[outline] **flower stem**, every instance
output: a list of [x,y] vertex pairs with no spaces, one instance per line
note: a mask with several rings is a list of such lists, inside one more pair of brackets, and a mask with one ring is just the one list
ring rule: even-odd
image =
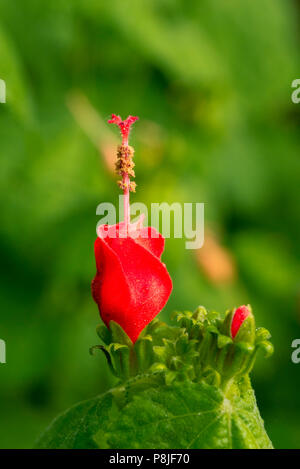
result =
[[139,118],[130,116],[124,121],[122,121],[121,117],[114,114],[112,114],[112,118],[108,122],[118,125],[120,129],[122,137],[122,145],[118,151],[118,162],[116,167],[118,174],[122,175],[122,181],[119,181],[119,184],[123,191],[124,217],[125,233],[128,234],[130,223],[130,210],[129,191],[135,191],[135,183],[130,183],[130,175],[134,177],[134,172],[133,170],[134,164],[132,160],[134,150],[128,145],[128,141],[130,129],[131,125]]
[[128,234],[128,230],[130,223],[130,203],[129,196],[130,198],[129,191],[130,193],[129,188],[130,180],[128,174],[123,175],[124,190],[123,194],[124,194],[123,200],[124,208],[124,221],[126,234]]
[[[125,231],[126,235],[128,234],[128,230],[130,223],[130,193],[129,189],[130,179],[128,173],[124,173],[123,176],[123,188],[124,186],[123,193],[124,215],[124,219]],[[122,132],[122,146],[127,147],[128,147],[128,141],[129,133],[127,134],[123,134]]]

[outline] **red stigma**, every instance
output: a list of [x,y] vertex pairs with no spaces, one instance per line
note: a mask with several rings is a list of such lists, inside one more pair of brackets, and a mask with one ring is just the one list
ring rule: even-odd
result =
[[117,124],[120,129],[123,139],[123,143],[127,144],[131,125],[138,120],[138,117],[129,115],[123,122],[121,118],[121,117],[114,114],[112,114],[112,116],[110,120],[108,120],[108,123]]

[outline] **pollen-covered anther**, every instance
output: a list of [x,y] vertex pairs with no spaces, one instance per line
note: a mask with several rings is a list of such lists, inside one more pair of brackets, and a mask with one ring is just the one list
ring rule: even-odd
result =
[[118,158],[132,159],[134,154],[134,148],[128,145],[119,145],[117,150],[117,154]]
[[128,185],[121,180],[118,180],[117,183],[120,189],[124,191],[125,190],[128,188]]
[[122,145],[118,147],[117,156],[116,168],[117,174],[121,175],[122,176],[127,175],[130,177],[135,177],[135,173],[133,169],[135,165],[132,159],[134,154],[134,149],[131,147]]
[[117,174],[122,175],[120,176],[127,175],[133,178],[135,177],[135,173],[133,169],[134,165],[135,166],[133,162],[126,162],[119,160],[116,162],[116,166],[115,166]]
[[136,188],[137,184],[133,181],[131,181],[129,185],[129,190],[132,192],[136,192]]

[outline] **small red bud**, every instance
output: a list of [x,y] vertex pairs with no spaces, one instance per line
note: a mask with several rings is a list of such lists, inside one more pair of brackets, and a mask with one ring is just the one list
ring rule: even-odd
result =
[[118,125],[120,129],[123,138],[123,142],[128,143],[128,139],[131,125],[138,120],[138,117],[133,116],[129,115],[123,122],[122,119],[119,115],[112,114],[112,116],[110,120],[108,120],[108,123],[112,123]]
[[232,339],[234,339],[238,332],[241,326],[245,320],[251,313],[248,307],[244,305],[242,305],[235,310],[232,320],[231,327],[231,335]]

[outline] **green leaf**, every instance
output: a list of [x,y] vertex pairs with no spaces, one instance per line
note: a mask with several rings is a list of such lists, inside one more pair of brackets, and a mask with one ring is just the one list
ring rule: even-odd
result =
[[232,340],[227,329],[232,311],[223,317],[217,313],[211,313],[199,309],[195,312],[177,313],[174,319],[180,327],[171,327],[153,320],[134,345],[120,326],[112,321],[109,333],[103,328],[97,328],[98,335],[106,341],[106,345],[95,345],[92,350],[102,349],[113,372],[120,380],[118,386],[102,396],[74,407],[57,419],[39,441],[38,447],[92,448],[96,445],[100,448],[200,448],[268,448],[272,447],[264,428],[250,383],[248,374],[253,367],[258,349],[262,348],[266,352],[271,351],[268,331],[261,328],[255,336],[254,320],[246,328],[238,341]]
[[[107,446],[111,448],[196,448],[200,449],[209,448],[270,448],[271,444],[264,430],[262,421],[258,413],[253,393],[250,387],[243,382],[241,386],[244,399],[237,399],[235,394],[227,398],[218,388],[204,384],[184,382],[148,391],[135,396],[131,402],[124,408],[120,416],[109,424],[105,432]],[[100,442],[96,433],[95,440],[99,443],[103,442],[103,432]]]
[[37,443],[36,448],[63,449],[68,448],[81,449],[89,449],[98,447],[92,438],[93,432],[98,432],[100,423],[104,424],[113,412],[114,407],[113,402],[113,397],[112,393],[107,393],[96,398],[86,401],[80,403],[71,408],[54,420],[52,424],[48,427]]
[[181,382],[174,382],[170,385],[151,386],[139,392],[132,381],[126,388],[121,387],[89,401],[83,402],[72,408],[54,421],[41,438],[37,446],[39,448],[113,448],[122,449],[153,448],[169,449],[180,448],[225,448],[273,448],[264,429],[264,425],[257,408],[255,398],[248,379],[244,377],[239,384],[231,384],[225,393],[216,387],[205,383]]

